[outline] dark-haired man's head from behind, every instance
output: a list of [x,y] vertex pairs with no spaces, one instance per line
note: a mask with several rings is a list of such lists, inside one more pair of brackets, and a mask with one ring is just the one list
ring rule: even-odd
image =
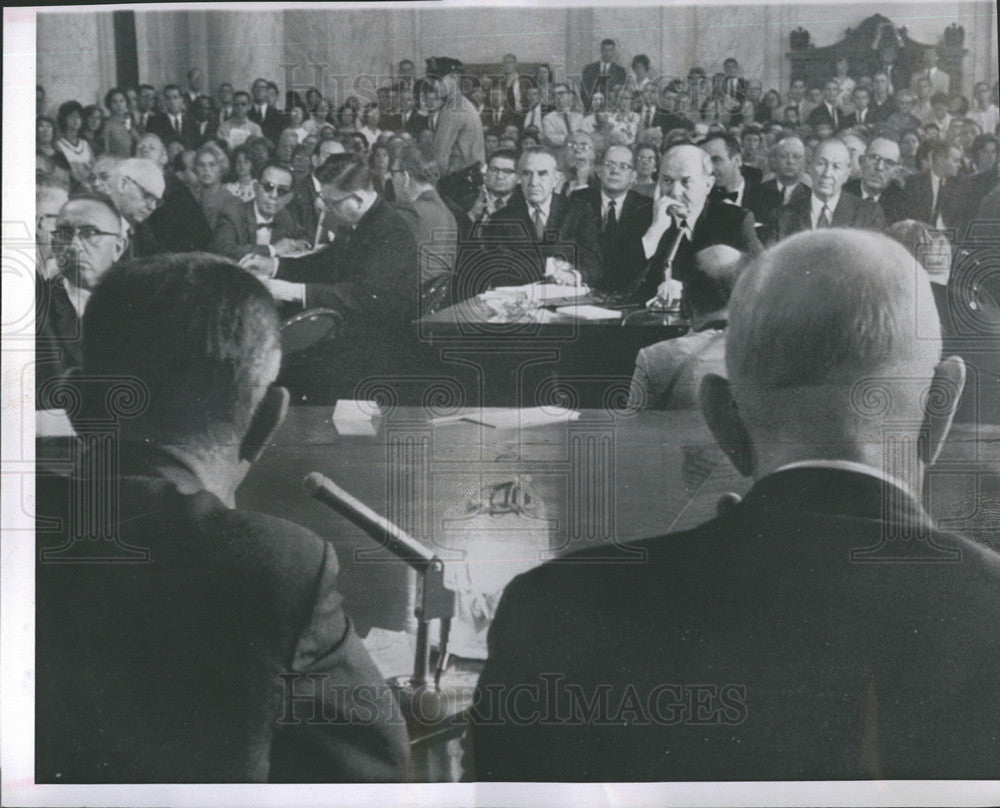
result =
[[[206,488],[227,501],[281,420],[287,404],[287,392],[274,386],[281,360],[279,321],[272,296],[258,280],[226,259],[202,253],[157,256],[123,263],[109,270],[87,304],[83,324],[84,373],[89,377],[107,377],[107,386],[124,377],[136,378],[148,391],[149,405],[134,418],[123,418],[119,428],[123,442],[148,444],[167,449],[199,471]],[[104,405],[103,400],[86,401],[85,408]],[[89,394],[101,396],[99,384]]]
[[330,230],[339,227],[354,227],[378,199],[378,194],[374,187],[372,172],[363,156],[351,153],[339,153],[331,155],[314,171],[314,175],[321,188],[321,196],[324,204],[326,225]]
[[685,285],[685,301],[690,310],[694,330],[709,326],[712,322],[723,321],[727,319],[727,310],[733,288],[739,275],[746,263],[746,256],[736,249],[724,244],[717,244],[700,250],[694,257],[696,271]]

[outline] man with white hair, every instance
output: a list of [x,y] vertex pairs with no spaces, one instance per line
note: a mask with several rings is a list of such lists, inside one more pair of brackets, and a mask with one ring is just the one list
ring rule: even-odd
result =
[[787,205],[777,211],[775,233],[779,240],[801,231],[845,227],[883,231],[886,225],[885,216],[878,204],[871,200],[863,200],[842,189],[850,174],[850,153],[844,142],[838,139],[828,139],[818,144],[808,168],[812,183],[811,194],[797,196]]
[[753,484],[745,497],[725,497],[715,518],[692,530],[566,556],[519,575],[505,589],[489,632],[489,653],[470,712],[467,746],[475,780],[573,781],[776,780],[976,778],[994,777],[1000,757],[995,730],[1000,724],[1000,554],[937,527],[921,505],[925,470],[934,462],[949,429],[966,374],[960,358],[941,358],[942,342],[934,324],[917,323],[912,314],[932,302],[928,279],[915,273],[907,250],[880,234],[834,229],[800,234],[767,251],[740,274],[730,302],[725,377],[709,374],[701,385],[702,410],[717,442]]

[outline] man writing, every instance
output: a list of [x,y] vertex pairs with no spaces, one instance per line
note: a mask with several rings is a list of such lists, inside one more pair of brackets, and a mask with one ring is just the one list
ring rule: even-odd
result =
[[949,429],[964,380],[964,363],[954,356],[942,360],[938,324],[914,322],[913,312],[934,307],[931,290],[905,249],[878,233],[830,230],[800,234],[770,249],[741,274],[731,298],[725,362],[728,378],[706,376],[700,397],[707,424],[738,470],[755,481],[744,499],[728,498],[716,518],[692,530],[629,544],[618,563],[602,563],[611,548],[580,552],[525,573],[507,585],[488,635],[489,657],[477,687],[467,742],[467,773],[476,780],[600,781],[973,778],[993,776],[999,759],[995,731],[1000,719],[999,555],[937,527],[920,505],[925,469],[934,462]]
[[[338,564],[333,545],[306,529],[277,518],[235,509],[235,491],[282,421],[288,402],[288,391],[274,385],[281,361],[279,323],[271,297],[259,282],[227,260],[204,255],[158,256],[109,271],[88,302],[84,317],[83,373],[68,382],[80,407],[70,414],[77,426],[116,416],[116,465],[96,454],[69,477],[39,478],[38,515],[63,526],[54,531],[40,522],[36,590],[36,780],[49,783],[194,783],[398,781],[405,776],[408,753],[404,725],[393,721],[393,698],[354,631],[336,587]],[[112,489],[117,511],[96,513],[84,526],[71,504],[74,496],[106,496]],[[64,563],[59,554],[117,558],[119,563]],[[114,390],[137,390],[131,403],[117,397]],[[113,412],[116,400],[130,412]],[[307,692],[307,704],[290,697]]]

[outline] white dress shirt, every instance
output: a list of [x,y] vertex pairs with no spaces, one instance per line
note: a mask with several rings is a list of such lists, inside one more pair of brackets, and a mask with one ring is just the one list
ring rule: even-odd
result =
[[915,497],[908,485],[898,478],[870,465],[854,461],[831,459],[816,459],[799,461],[786,464],[775,469],[764,476],[769,476],[783,471],[802,468],[818,468],[835,469],[868,475],[890,484]]

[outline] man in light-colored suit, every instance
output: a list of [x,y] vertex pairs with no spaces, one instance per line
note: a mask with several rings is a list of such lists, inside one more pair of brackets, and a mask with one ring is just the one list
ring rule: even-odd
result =
[[434,82],[443,101],[441,109],[431,115],[431,123],[434,131],[433,148],[436,160],[443,176],[485,161],[485,146],[480,116],[475,107],[460,91],[460,73],[463,65],[457,60],[437,56],[427,61],[428,77],[438,77],[439,81]]

